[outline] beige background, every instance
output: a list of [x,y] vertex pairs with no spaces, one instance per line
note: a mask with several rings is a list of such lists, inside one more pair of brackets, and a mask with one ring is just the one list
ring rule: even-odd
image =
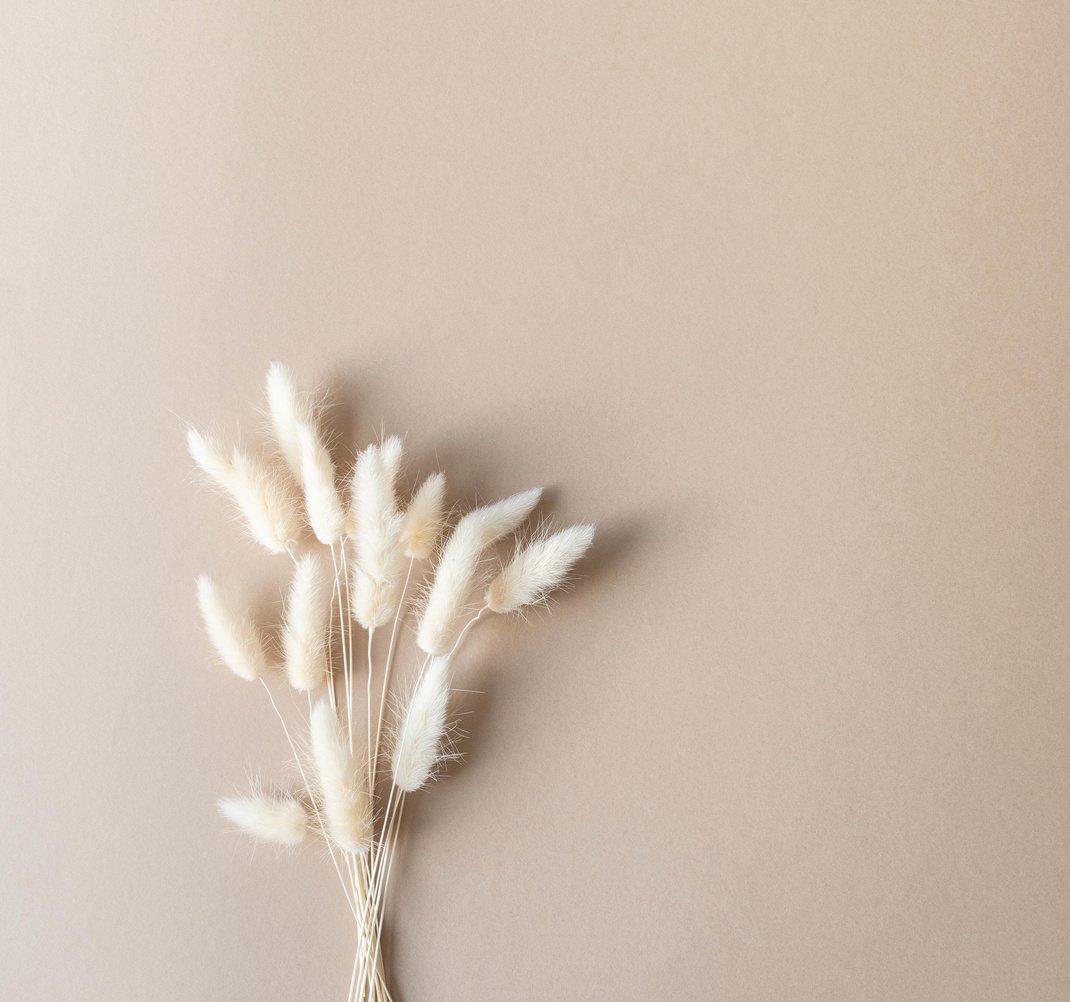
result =
[[400,1000],[1060,1000],[1070,997],[1068,807],[1070,472],[1067,179],[1070,24],[1063,3],[741,3],[65,4],[10,0],[0,10],[3,570],[0,996],[36,1000],[343,999],[352,943],[332,874],[315,852],[280,859],[228,833],[212,804],[257,768],[278,776],[286,750],[263,696],[212,666],[192,608],[193,575],[207,569],[266,611],[286,572],[237,536],[217,501],[189,484],[182,421],[258,434],[262,372],[274,357],[336,393],[335,419],[357,446],[385,428],[408,433],[419,471],[443,463],[456,501],[548,484],[556,517],[600,522],[598,550],[552,619],[482,628],[464,659],[469,760],[412,806],[396,889],[391,958]]

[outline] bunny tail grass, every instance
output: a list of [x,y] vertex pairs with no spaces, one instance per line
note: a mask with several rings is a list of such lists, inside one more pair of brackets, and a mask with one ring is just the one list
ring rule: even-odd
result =
[[234,674],[247,681],[256,681],[266,669],[266,659],[263,643],[258,630],[251,620],[234,614],[225,602],[215,583],[206,575],[202,574],[197,579],[197,600],[206,631],[216,651],[223,662]]
[[245,517],[252,536],[270,551],[277,553],[285,552],[295,543],[300,531],[300,522],[292,499],[274,471],[234,446],[228,458],[219,440],[190,428],[187,433],[187,444],[192,458],[207,476],[230,495]]
[[373,812],[363,771],[350,751],[337,715],[325,700],[320,700],[313,709],[310,722],[310,734],[312,754],[330,836],[339,848],[354,855],[359,855],[370,849],[373,838]]
[[322,561],[314,554],[305,554],[297,563],[287,598],[285,623],[283,633],[284,664],[288,680],[294,688],[303,691],[312,691],[324,680],[328,669],[329,621],[332,594]]
[[497,613],[509,613],[543,600],[548,593],[564,583],[574,565],[590,547],[594,537],[594,525],[580,524],[532,541],[518,548],[513,558],[491,582],[486,593],[485,603],[490,610]]
[[223,798],[218,801],[218,807],[221,814],[242,830],[260,840],[288,846],[295,846],[304,841],[308,832],[308,815],[301,802],[292,797],[258,794],[254,795]]
[[340,539],[345,531],[346,513],[342,505],[336,485],[334,467],[328,451],[314,425],[302,422],[298,425],[296,430],[301,450],[300,481],[304,491],[309,522],[316,537],[322,544],[331,545]]
[[444,518],[444,502],[446,479],[443,473],[439,472],[427,477],[414,496],[406,512],[402,534],[405,547],[404,555],[412,559],[424,560],[431,556],[437,544]]
[[386,438],[379,447],[384,467],[391,483],[395,481],[400,472],[404,454],[404,445],[400,436],[393,435]]
[[298,429],[300,425],[311,420],[310,410],[306,398],[298,389],[294,375],[284,364],[276,362],[270,366],[266,381],[266,392],[273,430],[282,456],[296,479],[300,482],[301,476],[302,452]]
[[196,465],[219,487],[229,492],[233,473],[222,442],[218,436],[205,434],[191,427],[187,431],[187,448]]
[[352,611],[363,628],[372,629],[384,624],[396,610],[404,567],[403,530],[404,519],[398,512],[394,486],[402,459],[402,444],[400,438],[393,436],[380,445],[372,445],[361,452],[357,459],[352,482],[353,521],[355,526],[356,566],[353,577],[355,590]]
[[392,771],[395,785],[404,792],[413,792],[427,783],[441,759],[442,743],[446,728],[446,716],[449,691],[448,676],[449,658],[437,656],[432,658],[414,692],[407,712],[398,725],[397,737],[392,756]]
[[482,552],[503,536],[517,529],[535,507],[541,496],[541,489],[532,489],[491,505],[471,511],[460,520],[444,547],[418,630],[417,642],[421,649],[430,654],[444,654],[450,651],[457,637],[469,594],[474,584]]

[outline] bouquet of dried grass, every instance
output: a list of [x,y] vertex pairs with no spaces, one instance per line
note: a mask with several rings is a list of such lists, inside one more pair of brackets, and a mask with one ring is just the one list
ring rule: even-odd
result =
[[[267,374],[267,394],[276,455],[265,460],[190,428],[188,448],[200,471],[240,510],[252,538],[272,553],[289,555],[294,566],[277,645],[259,626],[233,608],[209,576],[198,577],[197,598],[205,630],[221,661],[240,679],[261,683],[283,728],[301,782],[294,788],[260,789],[218,801],[221,813],[238,828],[262,841],[290,848],[315,839],[325,847],[357,933],[348,999],[387,1002],[391,999],[385,976],[381,938],[389,884],[406,797],[426,785],[451,757],[450,681],[452,664],[470,628],[487,613],[508,614],[545,602],[549,593],[563,584],[594,538],[592,525],[535,532],[495,574],[487,570],[495,544],[520,530],[541,499],[538,488],[465,513],[442,543],[446,523],[444,475],[435,472],[403,503],[399,498],[404,446],[397,436],[366,447],[357,457],[346,490],[341,489],[312,398],[300,391],[290,371],[276,363]],[[417,604],[417,669],[406,698],[392,698],[397,711],[387,720],[400,628]],[[268,680],[278,659],[292,695],[282,710]],[[296,718],[307,725],[307,740],[293,737]],[[482,605],[472,600],[482,590]]]

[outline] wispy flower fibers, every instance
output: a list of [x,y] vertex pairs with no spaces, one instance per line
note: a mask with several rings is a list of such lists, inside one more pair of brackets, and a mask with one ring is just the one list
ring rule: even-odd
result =
[[340,540],[345,531],[346,513],[342,505],[335,479],[335,470],[328,450],[315,426],[310,423],[300,423],[297,428],[297,435],[301,449],[301,482],[304,492],[309,522],[317,539],[328,546]]
[[190,454],[202,471],[219,487],[229,494],[244,515],[252,536],[271,552],[280,553],[292,548],[300,533],[300,521],[291,496],[271,469],[234,446],[229,458],[218,439],[190,428],[187,433],[187,442]]
[[373,813],[365,777],[356,758],[352,754],[335,710],[324,700],[320,700],[313,709],[310,722],[311,749],[329,835],[343,851],[356,855],[364,853],[371,847],[373,835]]
[[508,613],[543,600],[548,593],[564,584],[573,566],[590,547],[594,536],[594,526],[583,523],[552,534],[536,538],[525,545],[518,547],[513,558],[491,582],[486,593],[485,602],[490,610],[499,613]]
[[298,690],[311,691],[323,681],[328,671],[329,641],[329,621],[331,605],[331,588],[322,559],[312,554],[306,554],[297,563],[287,598],[285,622],[282,636],[285,670],[290,684]]
[[302,451],[298,428],[311,421],[311,411],[306,397],[299,390],[294,376],[290,369],[277,361],[270,366],[266,382],[266,392],[274,434],[282,455],[295,478],[301,480]]
[[281,363],[273,363],[268,372],[266,390],[274,434],[281,453],[304,493],[309,522],[318,540],[329,545],[338,541],[344,533],[345,514],[337,488],[333,463],[317,427],[315,411],[306,395],[300,391],[293,373]]
[[420,648],[430,654],[445,654],[450,651],[458,636],[470,593],[474,585],[483,551],[506,534],[515,531],[535,507],[541,496],[541,489],[532,489],[491,505],[471,511],[460,520],[444,547],[418,630],[417,642]]
[[352,482],[352,503],[355,516],[355,538],[356,566],[353,574],[355,591],[353,610],[359,623],[367,630],[384,624],[396,611],[404,567],[403,530],[404,518],[398,512],[394,483],[400,467],[402,451],[401,440],[393,435],[381,445],[371,445],[358,455]]
[[303,842],[308,833],[308,815],[302,803],[293,797],[253,794],[253,795],[222,798],[217,802],[221,814],[244,831],[260,840],[292,847]]
[[197,598],[204,625],[209,638],[222,661],[237,676],[248,681],[256,681],[266,669],[266,660],[263,643],[259,631],[249,618],[235,614],[228,606],[215,583],[205,574],[197,577]]
[[404,792],[412,792],[423,786],[430,778],[442,756],[442,745],[446,727],[449,687],[448,678],[449,658],[436,656],[431,659],[414,692],[407,711],[399,722],[392,757],[392,771],[395,784]]
[[402,536],[405,548],[404,555],[412,559],[425,560],[431,556],[437,544],[444,520],[444,506],[446,479],[444,473],[438,472],[428,477],[414,495],[405,514]]

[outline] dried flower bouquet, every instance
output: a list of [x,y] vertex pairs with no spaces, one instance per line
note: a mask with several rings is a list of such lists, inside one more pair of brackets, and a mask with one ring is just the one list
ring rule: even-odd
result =
[[[541,499],[538,488],[465,513],[445,540],[445,477],[439,472],[426,478],[403,508],[397,499],[403,459],[402,440],[392,436],[359,452],[346,491],[340,489],[316,408],[285,367],[275,364],[267,375],[267,396],[277,456],[265,460],[190,428],[188,448],[199,469],[239,510],[253,539],[272,553],[289,555],[294,567],[278,643],[230,605],[213,580],[204,574],[197,580],[197,599],[207,635],[223,663],[242,679],[261,683],[283,728],[300,779],[295,789],[259,789],[218,802],[223,816],[256,839],[291,847],[315,838],[325,846],[357,933],[348,999],[390,1002],[380,942],[388,888],[406,797],[424,786],[452,755],[449,699],[452,662],[470,628],[487,613],[509,614],[540,603],[565,581],[594,538],[592,525],[534,533],[494,575],[486,570],[495,544],[519,530]],[[412,608],[418,606],[418,671],[405,700],[394,696],[391,684],[401,625]],[[290,687],[305,698],[282,711],[265,677],[278,656]],[[293,717],[307,713],[307,739],[294,736]],[[471,600],[482,589],[482,605]]]

